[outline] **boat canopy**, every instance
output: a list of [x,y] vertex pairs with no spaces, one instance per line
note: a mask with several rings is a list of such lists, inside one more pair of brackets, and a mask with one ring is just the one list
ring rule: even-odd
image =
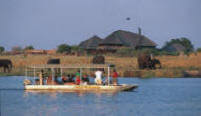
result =
[[25,73],[26,77],[27,77],[29,70],[33,70],[33,75],[35,80],[36,74],[36,70],[41,69],[51,69],[52,75],[52,77],[55,77],[55,69],[60,69],[60,75],[62,78],[63,74],[63,69],[79,69],[80,71],[80,79],[81,81],[82,73],[82,69],[106,69],[107,71],[107,80],[110,81],[110,68],[116,67],[114,65],[110,64],[64,64],[66,65],[62,64],[34,64],[36,65],[31,65],[27,66]]
[[42,65],[30,65],[26,67],[29,68],[38,68],[42,69],[47,68],[79,68],[77,69],[83,68],[81,69],[86,68],[107,68],[114,67],[114,65],[108,64],[69,64],[65,65],[59,64],[44,64]]

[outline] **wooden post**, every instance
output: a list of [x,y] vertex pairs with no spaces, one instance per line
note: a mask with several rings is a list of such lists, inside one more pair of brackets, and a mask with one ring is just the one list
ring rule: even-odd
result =
[[25,75],[26,80],[27,78],[27,68],[24,70],[26,70]]
[[35,70],[35,65],[34,68],[34,82],[35,80],[35,75],[36,77]]
[[62,79],[62,74],[63,72],[61,66],[60,69],[61,70],[60,73]]
[[54,74],[54,69],[52,68],[51,67],[52,79],[52,85],[54,82],[54,75],[53,72]]
[[110,85],[110,67],[108,65],[108,85]]

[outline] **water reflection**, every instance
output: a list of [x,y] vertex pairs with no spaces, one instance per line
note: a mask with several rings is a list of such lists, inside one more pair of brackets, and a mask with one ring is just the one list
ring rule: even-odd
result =
[[65,91],[56,91],[58,92],[52,91],[27,91],[27,90],[23,92],[23,100],[29,107],[29,109],[24,110],[24,114],[28,115],[32,115],[29,113],[33,112],[37,112],[35,114],[39,115],[40,116],[47,115],[51,115],[55,114],[59,115],[59,114],[78,115],[88,114],[92,113],[94,116],[96,111],[102,111],[104,111],[97,114],[105,115],[112,110],[116,109],[115,106],[110,106],[112,105],[107,103],[111,103],[111,98],[116,96],[119,93],[109,92],[98,92],[78,91],[69,92]]
[[64,95],[72,94],[77,95],[79,97],[85,96],[87,94],[93,94],[97,96],[95,97],[108,96],[115,96],[118,92],[102,91],[56,91],[42,90],[38,91],[32,90],[24,90],[24,97],[28,97],[34,95],[45,95],[43,94],[50,96],[51,96],[51,97],[56,99],[58,94],[66,94]]

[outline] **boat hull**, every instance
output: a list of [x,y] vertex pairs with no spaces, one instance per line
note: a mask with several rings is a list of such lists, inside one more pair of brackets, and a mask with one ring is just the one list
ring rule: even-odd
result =
[[129,85],[124,84],[120,85],[25,85],[25,90],[51,90],[58,91],[56,90],[61,91],[61,90],[68,91],[131,91],[139,86],[137,85]]

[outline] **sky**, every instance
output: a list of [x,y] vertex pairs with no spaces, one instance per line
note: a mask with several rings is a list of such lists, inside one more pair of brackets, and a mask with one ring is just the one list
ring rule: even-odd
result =
[[[170,39],[184,37],[189,38],[195,47],[196,48],[201,47],[201,0],[0,0],[0,46],[4,46],[8,51],[14,46],[19,46],[24,47],[28,45],[33,45],[37,49],[52,49],[63,43],[71,45],[76,45],[94,35],[98,35],[99,37],[104,38],[116,30],[124,30],[137,33],[140,26],[142,30],[142,34],[148,37],[158,44],[158,48],[164,45],[166,41],[169,41]],[[131,20],[125,20],[128,16]]]

